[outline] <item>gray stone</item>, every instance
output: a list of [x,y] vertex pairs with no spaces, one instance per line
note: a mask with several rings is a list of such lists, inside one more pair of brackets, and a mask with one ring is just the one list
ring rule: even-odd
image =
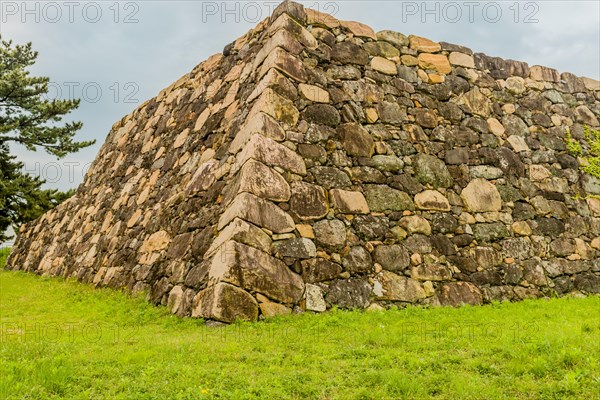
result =
[[370,254],[366,251],[364,247],[360,246],[353,246],[350,250],[342,259],[342,264],[345,270],[351,273],[361,273],[368,272],[372,269],[373,265],[372,260]]
[[332,59],[340,62],[345,64],[347,63],[351,64],[364,65],[368,64],[369,60],[369,54],[359,46],[354,43],[347,41],[337,43],[332,47],[331,54]]
[[396,245],[381,245],[376,247],[374,253],[374,258],[375,262],[380,264],[385,270],[394,271],[402,271],[409,267],[410,263],[410,256],[407,250],[403,246],[395,244]]
[[437,251],[438,253],[446,256],[450,256],[456,254],[456,247],[454,243],[451,239],[446,236],[442,234],[436,234],[431,237],[431,241],[433,249]]
[[291,217],[280,208],[274,204],[248,193],[241,193],[236,197],[227,210],[224,211],[219,220],[218,229],[222,229],[234,219],[237,218],[250,222],[260,227],[266,228],[274,232],[279,233],[291,232],[295,229],[295,225]]
[[382,123],[395,124],[401,123],[407,119],[406,110],[401,108],[399,104],[394,102],[389,102],[385,101],[377,104],[377,111],[379,118]]
[[311,173],[313,174],[318,185],[326,189],[337,188],[342,188],[350,186],[351,184],[350,178],[349,178],[347,173],[337,168],[321,166],[317,166],[310,169]]
[[369,157],[373,154],[374,148],[374,144],[373,139],[367,130],[363,128],[360,124],[354,123],[350,123],[339,126],[337,130],[338,134],[341,139],[344,148],[348,154],[359,157]]
[[346,242],[346,229],[344,223],[338,220],[323,220],[314,224],[313,226],[316,239],[318,243],[324,246],[336,249],[344,246]]
[[576,250],[575,243],[573,239],[563,238],[558,238],[550,243],[550,249],[553,254],[557,256],[564,257],[574,254]]
[[192,316],[206,318],[224,322],[231,323],[238,319],[252,321],[256,321],[258,317],[258,305],[255,299],[249,293],[235,286],[225,283],[219,283],[197,294],[193,301]]
[[401,170],[404,166],[403,161],[399,158],[395,156],[381,155],[376,155],[372,157],[371,164],[374,167],[382,171],[397,172]]
[[475,166],[470,168],[470,174],[472,178],[482,178],[490,180],[497,179],[503,176],[503,171],[499,168],[494,167],[485,165],[481,165],[479,166]]
[[521,238],[510,238],[503,240],[502,245],[502,250],[504,257],[513,258],[519,260],[525,260],[529,258],[533,255],[530,238],[523,237]]
[[408,249],[413,253],[426,254],[431,253],[432,249],[431,243],[430,239],[426,236],[421,234],[414,234],[407,238],[404,242],[404,246]]
[[301,261],[302,271],[301,276],[305,282],[314,283],[332,280],[338,277],[342,271],[342,267],[340,265],[321,258],[313,258]]
[[237,193],[246,192],[253,194],[264,199],[280,202],[288,201],[290,197],[290,187],[281,174],[261,163],[253,160],[248,160],[240,170],[238,177],[235,184]]
[[369,298],[373,290],[365,278],[351,278],[349,279],[334,281],[330,286],[326,296],[326,300],[328,304],[342,308],[348,309],[359,308],[365,308],[369,303]]
[[597,294],[600,293],[600,276],[596,275],[592,273],[586,273],[584,274],[580,274],[575,277],[574,284],[577,289],[582,291],[586,293],[593,293]]
[[437,294],[438,299],[441,305],[446,306],[453,306],[455,307],[467,304],[468,305],[479,305],[483,303],[483,297],[481,291],[474,285],[468,282],[455,282],[449,283],[443,285],[438,289]]
[[308,284],[306,286],[305,298],[306,310],[320,312],[326,311],[326,305],[325,301],[323,297],[323,291],[319,286]]
[[357,215],[352,222],[352,226],[359,237],[365,240],[382,240],[388,231],[389,229],[389,222],[388,218],[384,216],[364,215]]
[[536,221],[537,227],[533,230],[537,233],[545,236],[556,237],[565,231],[565,223],[559,219],[553,218],[536,218],[535,223]]
[[415,157],[414,162],[415,175],[421,184],[429,184],[436,188],[447,188],[452,186],[454,182],[444,162],[438,158],[434,156],[426,154],[420,154]]
[[396,190],[384,185],[366,185],[365,194],[366,200],[371,211],[379,212],[388,210],[393,211],[414,210],[414,204],[411,197],[407,193],[397,190]]
[[451,270],[447,267],[443,265],[437,264],[424,264],[411,268],[411,278],[422,281],[444,281],[452,279],[452,274]]
[[304,111],[304,117],[309,121],[317,124],[321,124],[334,127],[340,123],[341,119],[340,115],[336,108],[330,105],[326,104],[314,104],[308,106]]
[[492,268],[501,264],[502,258],[500,254],[492,247],[487,247],[479,246],[471,249],[470,252],[477,266],[483,269],[488,269]]
[[454,165],[458,165],[467,164],[469,160],[469,153],[467,148],[455,148],[446,152],[445,160],[447,164]]
[[458,220],[453,216],[447,213],[435,213],[432,217],[430,223],[432,227],[433,232],[438,232],[443,234],[450,233],[454,233],[458,226]]
[[384,30],[377,32],[377,41],[383,41],[388,42],[392,44],[398,48],[401,48],[405,46],[408,46],[409,42],[408,37],[401,33],[389,30]]
[[[384,271],[376,279],[376,285],[375,294],[377,298],[383,300],[400,301],[412,303],[416,302],[427,297],[427,296],[423,288],[417,280],[398,275],[392,272]],[[378,283],[380,288],[376,288]]]
[[493,223],[479,223],[474,226],[473,231],[475,238],[478,240],[486,242],[492,242],[510,236],[506,225],[500,222],[495,222]]
[[529,283],[538,286],[547,286],[548,282],[543,267],[540,265],[539,260],[528,260],[523,263],[523,279]]
[[209,275],[209,284],[224,282],[252,291],[260,293],[272,299],[283,303],[294,304],[300,299],[304,291],[304,284],[300,276],[291,271],[283,262],[261,251],[239,243],[229,241],[222,246],[212,259]]
[[600,195],[600,179],[588,174],[587,174],[582,177],[582,185],[584,190],[589,194],[596,195]]
[[285,258],[304,259],[316,257],[316,248],[314,244],[310,239],[304,238],[295,238],[291,239],[276,241],[273,244],[273,252],[276,257],[281,258]]

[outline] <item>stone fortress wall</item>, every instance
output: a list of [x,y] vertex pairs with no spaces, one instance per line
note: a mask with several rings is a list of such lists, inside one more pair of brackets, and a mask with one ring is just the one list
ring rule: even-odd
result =
[[263,22],[115,124],[76,196],[21,229],[6,268],[74,278],[94,285],[148,292],[148,300],[168,306],[175,314],[230,322],[238,318],[250,320],[302,310],[321,312],[329,308],[378,308],[393,305],[458,305],[600,291],[600,180],[580,171],[580,160],[569,154],[565,145],[566,133],[582,140],[585,125],[598,128],[600,115],[600,82],[548,68],[487,56],[464,47],[388,31],[376,32],[362,23],[342,21],[285,1]]

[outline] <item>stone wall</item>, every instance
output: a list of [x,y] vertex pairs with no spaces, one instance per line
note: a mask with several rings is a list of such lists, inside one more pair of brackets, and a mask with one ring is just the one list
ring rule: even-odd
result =
[[167,305],[176,314],[229,322],[306,310],[320,312],[330,308],[376,308],[394,305],[455,305],[579,293],[600,293],[600,181],[579,171],[580,161],[569,154],[564,143],[567,131],[581,140],[584,125],[598,127],[600,114],[600,82],[547,68],[473,53],[469,48],[389,31],[376,32],[361,23],[341,21],[286,1],[265,21],[115,124],[75,197],[21,229],[7,268],[75,278],[95,285],[147,292],[149,301]]

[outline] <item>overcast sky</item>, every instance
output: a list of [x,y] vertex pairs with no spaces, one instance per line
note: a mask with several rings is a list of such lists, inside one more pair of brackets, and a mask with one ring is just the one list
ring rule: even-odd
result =
[[[243,34],[268,15],[278,2],[146,1],[10,1],[0,0],[0,29],[3,39],[11,39],[18,43],[31,42],[40,55],[31,73],[51,77],[51,97],[67,98],[72,95],[82,99],[81,107],[69,116],[84,123],[79,139],[97,139],[97,145],[59,160],[41,151],[34,153],[15,147],[14,151],[30,173],[39,174],[47,180],[46,187],[65,189],[76,187],[83,179],[83,171],[94,158],[113,123],[153,96],[210,55],[221,51],[225,45]],[[375,31],[387,29],[467,46],[477,52],[548,66],[596,79],[600,79],[600,7],[598,1],[534,1],[530,2],[500,1],[416,2],[389,1],[337,1],[301,2],[307,6],[334,14],[339,19],[361,21],[371,26]]]

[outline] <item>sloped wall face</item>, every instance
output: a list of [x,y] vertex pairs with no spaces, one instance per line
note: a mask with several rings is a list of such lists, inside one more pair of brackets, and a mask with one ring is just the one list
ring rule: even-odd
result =
[[340,21],[286,1],[263,23],[116,124],[76,196],[22,229],[7,267],[44,274],[69,276],[98,285],[147,292],[151,302],[166,304],[174,313],[228,322],[307,310],[320,313],[333,306],[344,308],[377,308],[405,304],[456,305],[600,291],[600,181],[580,171],[580,161],[569,154],[565,144],[566,132],[582,140],[584,126],[599,127],[600,83],[547,68],[474,54],[468,48],[388,31],[376,32],[361,23]]

